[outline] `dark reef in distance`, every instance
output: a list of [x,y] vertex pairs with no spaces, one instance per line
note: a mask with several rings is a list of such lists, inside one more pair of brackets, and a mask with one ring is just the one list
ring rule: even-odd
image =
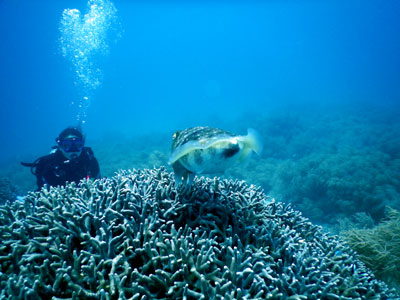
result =
[[16,199],[17,195],[17,190],[16,188],[8,178],[0,176],[0,205],[3,204],[4,204],[8,201],[12,202],[13,201]]
[[241,181],[197,178],[190,190],[183,187],[175,189],[173,174],[162,168],[127,171],[120,171],[112,178],[93,181],[82,181],[79,185],[71,184],[63,188],[52,188],[28,195],[24,203],[18,201],[0,207],[0,299],[232,299],[394,299],[399,297],[383,283],[375,279],[371,272],[356,258],[355,252],[341,243],[337,237],[323,233],[321,228],[312,224],[298,212],[265,196],[261,189]]

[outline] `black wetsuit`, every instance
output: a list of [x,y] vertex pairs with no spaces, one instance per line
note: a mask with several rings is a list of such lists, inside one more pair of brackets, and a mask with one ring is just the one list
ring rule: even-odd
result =
[[65,158],[61,151],[57,150],[53,153],[39,158],[36,163],[34,173],[37,178],[38,190],[45,184],[50,186],[65,185],[66,182],[74,182],[78,183],[81,179],[88,178],[96,179],[101,177],[99,165],[97,160],[94,156],[92,149],[88,147],[84,147],[79,157],[72,160]]

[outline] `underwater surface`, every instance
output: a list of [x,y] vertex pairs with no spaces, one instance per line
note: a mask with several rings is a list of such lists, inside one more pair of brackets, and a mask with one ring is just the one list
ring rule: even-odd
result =
[[[14,199],[36,189],[36,181],[29,169],[20,165],[21,161],[30,162],[50,152],[59,133],[68,126],[81,126],[86,136],[86,144],[92,148],[99,163],[103,177],[110,178],[121,170],[165,167],[168,172],[173,172],[168,163],[174,131],[197,126],[213,126],[244,136],[251,127],[258,132],[264,144],[263,153],[222,173],[208,176],[244,180],[250,185],[260,186],[266,195],[291,206],[315,224],[323,225],[326,230],[337,232],[343,230],[373,230],[381,222],[379,234],[390,227],[397,231],[391,235],[393,253],[400,249],[400,230],[394,226],[384,226],[390,222],[397,224],[400,201],[400,3],[396,1],[131,1],[113,0],[47,1],[0,0],[0,203]],[[377,272],[383,280],[400,290],[400,278],[387,278],[389,273],[400,274],[400,257],[389,256],[396,270],[382,266]],[[351,240],[359,250],[360,243],[355,236],[369,236],[370,232],[350,232]],[[367,250],[366,257],[380,251]]]

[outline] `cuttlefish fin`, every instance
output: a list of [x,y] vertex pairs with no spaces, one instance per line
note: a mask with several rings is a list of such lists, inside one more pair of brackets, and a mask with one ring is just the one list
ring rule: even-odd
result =
[[261,155],[263,148],[263,144],[261,136],[260,136],[256,130],[249,128],[248,130],[248,134],[245,136],[241,136],[237,139],[243,143],[243,149],[241,154],[239,158],[238,158],[240,163],[241,162],[245,161],[248,156],[251,152],[252,151],[256,152],[259,155]]

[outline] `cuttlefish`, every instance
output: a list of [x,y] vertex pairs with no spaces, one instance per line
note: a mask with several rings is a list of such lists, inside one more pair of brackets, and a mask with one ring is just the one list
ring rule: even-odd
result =
[[177,184],[182,183],[191,185],[196,174],[215,174],[222,173],[231,166],[245,161],[253,151],[260,155],[263,148],[263,144],[259,135],[254,129],[248,129],[247,135],[243,136],[237,135],[221,129],[209,127],[195,127],[175,132],[173,135],[171,154],[168,162],[172,167],[175,173],[175,179]]

